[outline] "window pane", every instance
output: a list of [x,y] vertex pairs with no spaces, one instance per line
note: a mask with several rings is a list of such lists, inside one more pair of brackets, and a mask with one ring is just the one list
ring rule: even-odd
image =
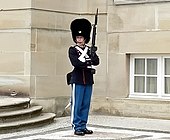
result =
[[145,59],[137,59],[136,57],[135,62],[135,74],[145,74]]
[[138,92],[143,93],[145,92],[145,77],[143,76],[135,76],[134,81],[134,92]]
[[170,58],[165,58],[165,75],[170,75]]
[[157,78],[155,77],[147,77],[147,85],[146,83],[147,89],[147,93],[157,93]]
[[147,59],[147,75],[157,75],[157,59]]
[[170,77],[165,77],[165,94],[170,94]]

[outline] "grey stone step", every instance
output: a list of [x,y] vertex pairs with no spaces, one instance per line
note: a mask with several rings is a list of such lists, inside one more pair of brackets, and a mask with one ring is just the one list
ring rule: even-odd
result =
[[23,130],[23,128],[30,128],[44,125],[53,122],[55,117],[56,117],[56,114],[52,113],[42,113],[43,106],[31,106],[30,103],[30,98],[22,98],[6,96],[0,96],[0,133],[8,133],[10,132]]
[[0,112],[15,110],[26,108],[29,106],[30,102],[30,98],[17,98],[5,96],[0,96]]
[[29,128],[30,126],[30,128],[36,125],[36,126],[40,126],[45,124],[47,123],[51,123],[54,119],[56,115],[53,113],[41,113],[41,115],[39,115],[39,116],[24,120],[14,121],[12,122],[0,123],[0,130],[4,130],[5,131],[0,131],[0,133],[6,132],[6,131],[10,132],[10,130],[15,130],[13,129],[17,130],[21,129],[21,130],[26,127],[27,128]]
[[1,112],[0,115],[0,122],[14,121],[19,120],[27,119],[40,114],[43,108],[42,106],[32,106],[29,108],[18,110],[11,111]]

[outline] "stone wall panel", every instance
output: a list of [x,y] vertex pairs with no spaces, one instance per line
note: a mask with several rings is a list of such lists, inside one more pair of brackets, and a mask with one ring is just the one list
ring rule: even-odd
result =
[[0,18],[1,16],[0,23],[0,29],[11,29],[15,28],[19,29],[24,28],[31,28],[31,11],[29,10],[14,10],[10,11],[10,10],[8,11],[0,11]]
[[130,6],[108,6],[108,32],[122,32],[137,31],[141,31],[152,30],[156,28],[155,25],[155,7],[150,5],[132,5]]
[[24,53],[0,53],[0,67],[1,65],[0,70],[0,75],[23,75],[24,73]]
[[78,15],[71,15],[69,14],[57,12],[51,11],[36,10],[32,10],[32,27],[35,28],[40,28],[51,29],[68,30],[70,27],[69,26],[71,22],[76,16],[78,17]]
[[47,53],[49,52],[32,52],[31,57],[31,75],[55,75],[56,66],[55,65],[56,61],[55,63],[55,53],[51,52]]
[[106,78],[108,82],[107,81],[108,85],[107,85],[109,97],[120,98],[127,97],[128,93],[128,79],[126,69],[127,71],[126,63],[126,59],[127,59],[125,54],[121,54],[109,53],[108,56],[109,57],[108,64],[108,73],[107,78]]
[[29,29],[24,29],[18,30],[20,29],[16,30],[18,29],[14,30],[0,30],[0,42],[1,46],[0,47],[0,51],[12,52],[21,51],[21,52],[26,51],[30,51],[30,44],[31,36],[30,38],[31,33]]
[[74,44],[72,40],[72,39],[70,31],[65,31],[49,30],[42,30],[40,29],[35,31],[37,32],[33,35],[35,39],[36,51],[41,52],[62,52],[66,51],[69,47],[70,45]]
[[158,5],[156,10],[155,11],[157,12],[155,12],[157,19],[156,17],[157,27],[159,30],[169,30],[170,28],[170,12],[169,11],[170,7],[170,3],[165,3],[167,4],[162,4]]
[[30,92],[30,78],[29,76],[25,76],[7,75],[5,76],[1,75],[0,78],[0,95],[13,96],[29,96]]
[[170,38],[169,40],[170,32],[168,31],[161,31],[163,32],[157,31],[159,32],[143,32],[125,33],[121,33],[120,35],[120,39],[119,44],[120,42],[119,48],[120,46],[120,52],[123,53],[151,53],[149,54],[158,53],[166,53],[170,52]]
[[140,4],[147,3],[145,4],[149,3],[147,4],[152,3],[165,2],[169,2],[170,0],[114,0],[114,3],[118,5],[125,4]]
[[16,9],[31,8],[31,0],[11,0],[13,1],[9,0],[0,0],[0,3],[1,9],[5,10]]
[[85,12],[85,13],[87,12],[96,11],[96,8],[99,8],[101,12],[106,12],[106,4],[107,0],[90,1],[78,0],[71,0],[67,1],[67,4],[61,0],[50,0],[50,2],[47,0],[32,0],[32,7],[36,8],[52,10],[57,11],[67,12],[78,13]]
[[70,96],[71,92],[71,87],[67,85],[66,84],[65,77],[61,76],[37,76],[36,79],[36,97],[48,98],[60,96]]

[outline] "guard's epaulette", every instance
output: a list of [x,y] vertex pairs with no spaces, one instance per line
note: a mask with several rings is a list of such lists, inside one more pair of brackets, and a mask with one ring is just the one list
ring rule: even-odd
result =
[[72,45],[69,47],[75,47],[77,45]]
[[71,45],[72,48],[73,46],[76,50],[79,56],[80,55],[81,55],[80,51],[76,49],[76,46],[78,45]]

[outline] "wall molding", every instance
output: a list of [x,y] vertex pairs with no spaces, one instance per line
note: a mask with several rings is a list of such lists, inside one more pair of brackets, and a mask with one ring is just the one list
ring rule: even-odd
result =
[[170,0],[114,0],[114,4],[117,5],[122,5],[135,4],[141,4],[154,3],[161,3],[170,2]]

